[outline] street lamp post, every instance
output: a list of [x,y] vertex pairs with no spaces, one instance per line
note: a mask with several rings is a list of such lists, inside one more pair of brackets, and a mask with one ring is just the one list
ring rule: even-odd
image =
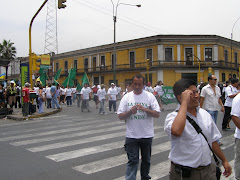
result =
[[201,61],[198,56],[195,55],[189,52],[188,51],[188,56],[192,55],[193,56],[197,58],[199,63],[199,71],[198,76],[199,84],[201,84],[200,75],[200,63]]
[[232,74],[232,52],[233,48],[232,48],[233,34],[233,30],[236,24],[240,18],[240,16],[235,22],[232,28],[231,37],[231,64],[230,62],[231,68],[231,79],[233,75]]
[[132,6],[141,7],[141,5],[140,4],[136,5],[123,3],[120,3],[120,0],[118,0],[117,4],[115,5],[113,2],[113,0],[111,0],[113,7],[113,13],[114,29],[114,45],[113,43],[114,47],[113,62],[113,81],[116,85],[116,29],[117,13],[117,9],[119,5],[125,5]]

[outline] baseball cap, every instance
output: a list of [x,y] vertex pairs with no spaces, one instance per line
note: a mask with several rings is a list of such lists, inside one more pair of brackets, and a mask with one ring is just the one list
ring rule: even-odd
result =
[[111,83],[111,85],[116,85],[113,83]]
[[29,86],[31,85],[27,82],[26,81],[25,86]]
[[16,83],[14,81],[10,81],[10,83]]

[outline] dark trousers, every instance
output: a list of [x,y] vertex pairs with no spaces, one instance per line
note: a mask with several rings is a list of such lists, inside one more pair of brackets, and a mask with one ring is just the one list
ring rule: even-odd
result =
[[229,121],[231,117],[230,112],[231,114],[231,107],[225,106],[224,107],[225,109],[224,116],[222,124],[222,129],[226,129],[227,127],[228,121]]
[[72,106],[72,96],[66,96],[67,104],[68,105]]
[[52,99],[51,98],[47,98],[47,108],[51,108],[51,103]]
[[21,97],[20,96],[16,96],[15,107],[16,108],[17,108],[17,104],[18,102],[18,107],[21,108],[22,107],[21,102]]
[[149,176],[150,166],[151,153],[152,145],[152,138],[144,138],[140,139],[128,138],[126,136],[126,150],[128,158],[128,160],[126,172],[126,180],[136,180],[136,176],[138,167],[139,159],[139,149],[141,153],[141,161],[142,159],[140,171],[141,176],[141,180],[148,180],[152,178]]
[[116,110],[116,100],[109,100],[109,111],[111,111],[112,107],[112,105],[115,112]]

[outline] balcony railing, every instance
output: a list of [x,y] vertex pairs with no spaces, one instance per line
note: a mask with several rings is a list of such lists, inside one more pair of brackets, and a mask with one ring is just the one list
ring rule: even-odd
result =
[[[172,68],[176,69],[191,68],[199,68],[199,61],[184,61],[180,60],[182,61],[152,61],[152,65],[149,70],[165,69],[164,68],[168,69]],[[206,62],[202,61],[200,63],[200,67],[201,69],[205,69],[209,67],[223,69],[234,70],[238,70],[240,64],[233,63],[222,61],[224,60],[221,60],[217,61],[210,61]],[[123,64],[117,64],[116,66],[116,70],[117,72],[122,71],[134,71],[143,70],[147,67],[145,62],[139,62],[141,63]],[[77,74],[82,74],[85,72],[94,74],[99,73],[113,72],[112,64],[107,66],[103,66],[91,68],[85,68],[77,69]],[[62,71],[60,75],[65,76],[69,73],[65,73],[65,71]],[[55,71],[54,74],[56,73]]]

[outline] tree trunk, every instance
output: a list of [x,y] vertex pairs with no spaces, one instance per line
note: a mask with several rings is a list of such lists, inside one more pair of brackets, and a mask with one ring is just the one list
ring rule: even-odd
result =
[[6,70],[6,75],[5,78],[7,82],[8,79],[8,66],[5,66]]

